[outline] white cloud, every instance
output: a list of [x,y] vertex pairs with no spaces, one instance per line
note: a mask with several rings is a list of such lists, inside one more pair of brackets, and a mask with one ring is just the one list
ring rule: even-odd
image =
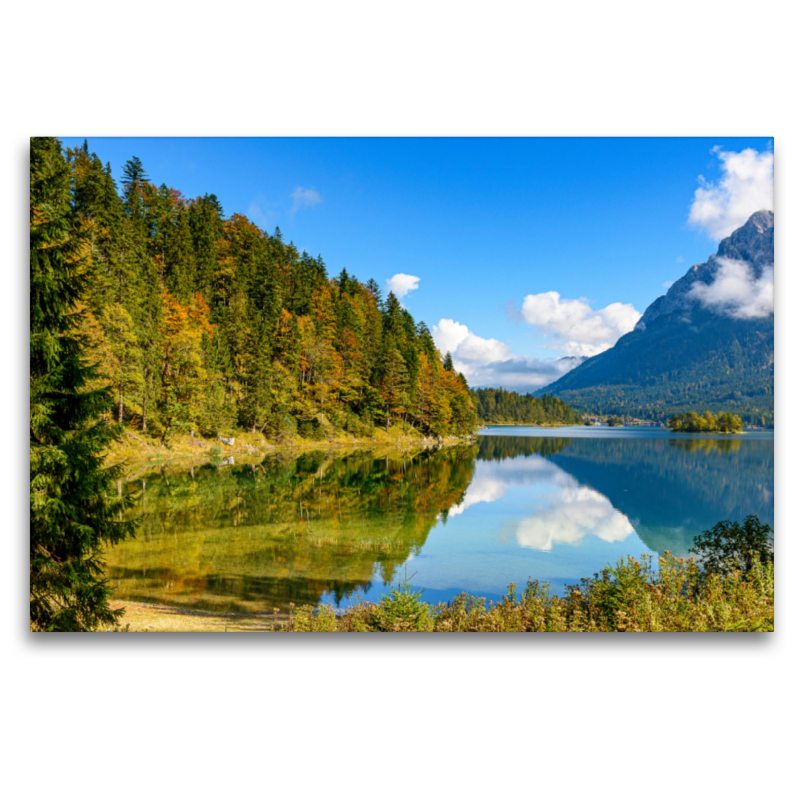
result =
[[495,339],[485,339],[476,335],[469,330],[467,326],[450,319],[441,319],[438,324],[433,326],[432,335],[437,347],[442,353],[450,352],[454,360],[476,365],[505,360],[511,357],[512,353],[511,348],[506,344]]
[[758,152],[750,147],[738,153],[725,151],[718,146],[712,150],[722,163],[723,176],[718,183],[709,182],[701,175],[697,177],[701,185],[695,192],[688,219],[689,224],[704,231],[711,239],[718,240],[726,237],[747,221],[752,214],[762,209],[773,210],[773,171],[774,157],[772,151]]
[[664,281],[662,284],[663,288],[668,289],[674,284],[674,281]]
[[419,284],[420,278],[416,276],[409,275],[402,273],[398,273],[386,280],[387,292],[391,292],[402,302],[403,297],[410,292],[417,289]]
[[766,317],[774,312],[774,270],[770,267],[765,268],[760,277],[755,277],[751,268],[746,262],[720,257],[714,257],[718,267],[712,283],[708,284],[697,281],[688,294],[709,308],[737,319],[748,319]]
[[676,263],[683,263],[684,261],[684,257],[680,255],[676,258]]
[[641,316],[631,304],[613,303],[596,311],[583,299],[561,299],[559,292],[550,291],[534,295],[527,295],[524,299],[521,311],[522,318],[549,338],[545,346],[573,356],[592,356],[611,348],[621,336],[631,331]]
[[546,360],[514,355],[509,345],[496,339],[485,339],[471,332],[467,326],[451,319],[442,319],[431,329],[435,344],[442,353],[451,352],[455,369],[464,374],[471,386],[501,386],[531,391],[551,383],[576,366],[578,361],[569,359]]
[[298,186],[291,194],[292,204],[290,211],[290,216],[294,216],[296,212],[302,209],[311,207],[322,202],[321,196],[315,189],[311,188],[306,189]]

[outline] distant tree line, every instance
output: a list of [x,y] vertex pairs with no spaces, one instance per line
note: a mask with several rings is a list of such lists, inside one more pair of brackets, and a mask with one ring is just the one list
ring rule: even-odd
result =
[[572,425],[582,424],[583,421],[579,413],[558,398],[547,395],[536,397],[529,393],[521,394],[501,388],[481,388],[470,390],[481,423],[506,424],[510,423],[538,425],[559,424]]
[[743,431],[743,423],[740,417],[724,411],[717,416],[707,410],[702,416],[694,412],[673,416],[668,422],[668,426],[672,431],[687,432],[711,432],[734,433]]

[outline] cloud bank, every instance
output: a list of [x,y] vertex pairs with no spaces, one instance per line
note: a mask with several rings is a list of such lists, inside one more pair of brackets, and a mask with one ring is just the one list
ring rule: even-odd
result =
[[292,205],[290,212],[290,216],[294,216],[299,210],[312,207],[322,202],[321,196],[315,189],[311,188],[306,189],[299,186],[291,193]]
[[527,391],[533,391],[555,381],[578,364],[578,360],[569,358],[548,360],[514,355],[509,345],[496,339],[485,339],[471,332],[467,326],[451,319],[442,319],[431,329],[435,344],[442,353],[451,352],[455,369],[464,374],[471,386],[499,386]]
[[755,276],[752,269],[746,262],[720,257],[715,257],[718,267],[713,281],[709,285],[698,281],[693,285],[688,295],[718,313],[722,313],[737,319],[754,319],[768,316],[774,312],[774,270],[770,267],[765,268],[759,278]]
[[402,306],[402,299],[410,292],[417,289],[419,284],[420,278],[416,276],[409,275],[402,273],[398,273],[386,280],[387,293],[392,292],[400,300]]
[[712,240],[721,240],[745,223],[752,214],[762,209],[773,210],[773,171],[774,157],[772,151],[758,152],[750,147],[739,153],[725,151],[718,146],[711,151],[719,158],[722,165],[723,175],[718,183],[709,182],[701,175],[697,177],[701,185],[695,192],[688,219],[689,225],[704,231]]
[[614,303],[596,311],[583,299],[562,299],[558,292],[551,291],[524,297],[520,317],[547,338],[544,346],[565,353],[569,356],[592,356],[611,348],[621,336],[631,331],[642,315],[630,304]]

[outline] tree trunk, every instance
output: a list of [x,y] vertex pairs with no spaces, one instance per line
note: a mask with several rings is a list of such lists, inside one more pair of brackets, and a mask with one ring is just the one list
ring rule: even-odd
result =
[[121,426],[123,420],[124,400],[124,394],[122,388],[120,391],[119,400],[118,422]]
[[142,418],[142,428],[143,432],[147,432],[147,371],[145,368],[144,373],[143,399],[142,406],[143,411]]

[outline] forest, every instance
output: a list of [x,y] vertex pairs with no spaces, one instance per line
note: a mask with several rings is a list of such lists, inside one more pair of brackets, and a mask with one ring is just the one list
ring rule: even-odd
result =
[[322,256],[314,257],[284,241],[279,228],[269,235],[240,213],[227,217],[214,193],[187,199],[177,189],[153,182],[135,155],[124,165],[119,188],[110,170],[87,145],[64,151],[57,139],[32,139],[31,148],[42,152],[67,195],[70,236],[85,255],[86,289],[76,309],[88,359],[99,365],[94,385],[112,387],[114,421],[168,444],[172,435],[213,436],[244,429],[279,443],[302,439],[323,440],[339,433],[368,437],[376,426],[414,428],[426,436],[470,435],[478,418],[466,382],[438,352],[426,323],[416,321],[391,292],[385,299],[376,280],[360,281],[345,270],[330,278]]
[[476,408],[479,420],[483,423],[494,424],[559,425],[579,425],[584,423],[580,414],[558,398],[546,394],[540,397],[536,397],[529,393],[524,395],[501,388],[479,388],[470,391]]

